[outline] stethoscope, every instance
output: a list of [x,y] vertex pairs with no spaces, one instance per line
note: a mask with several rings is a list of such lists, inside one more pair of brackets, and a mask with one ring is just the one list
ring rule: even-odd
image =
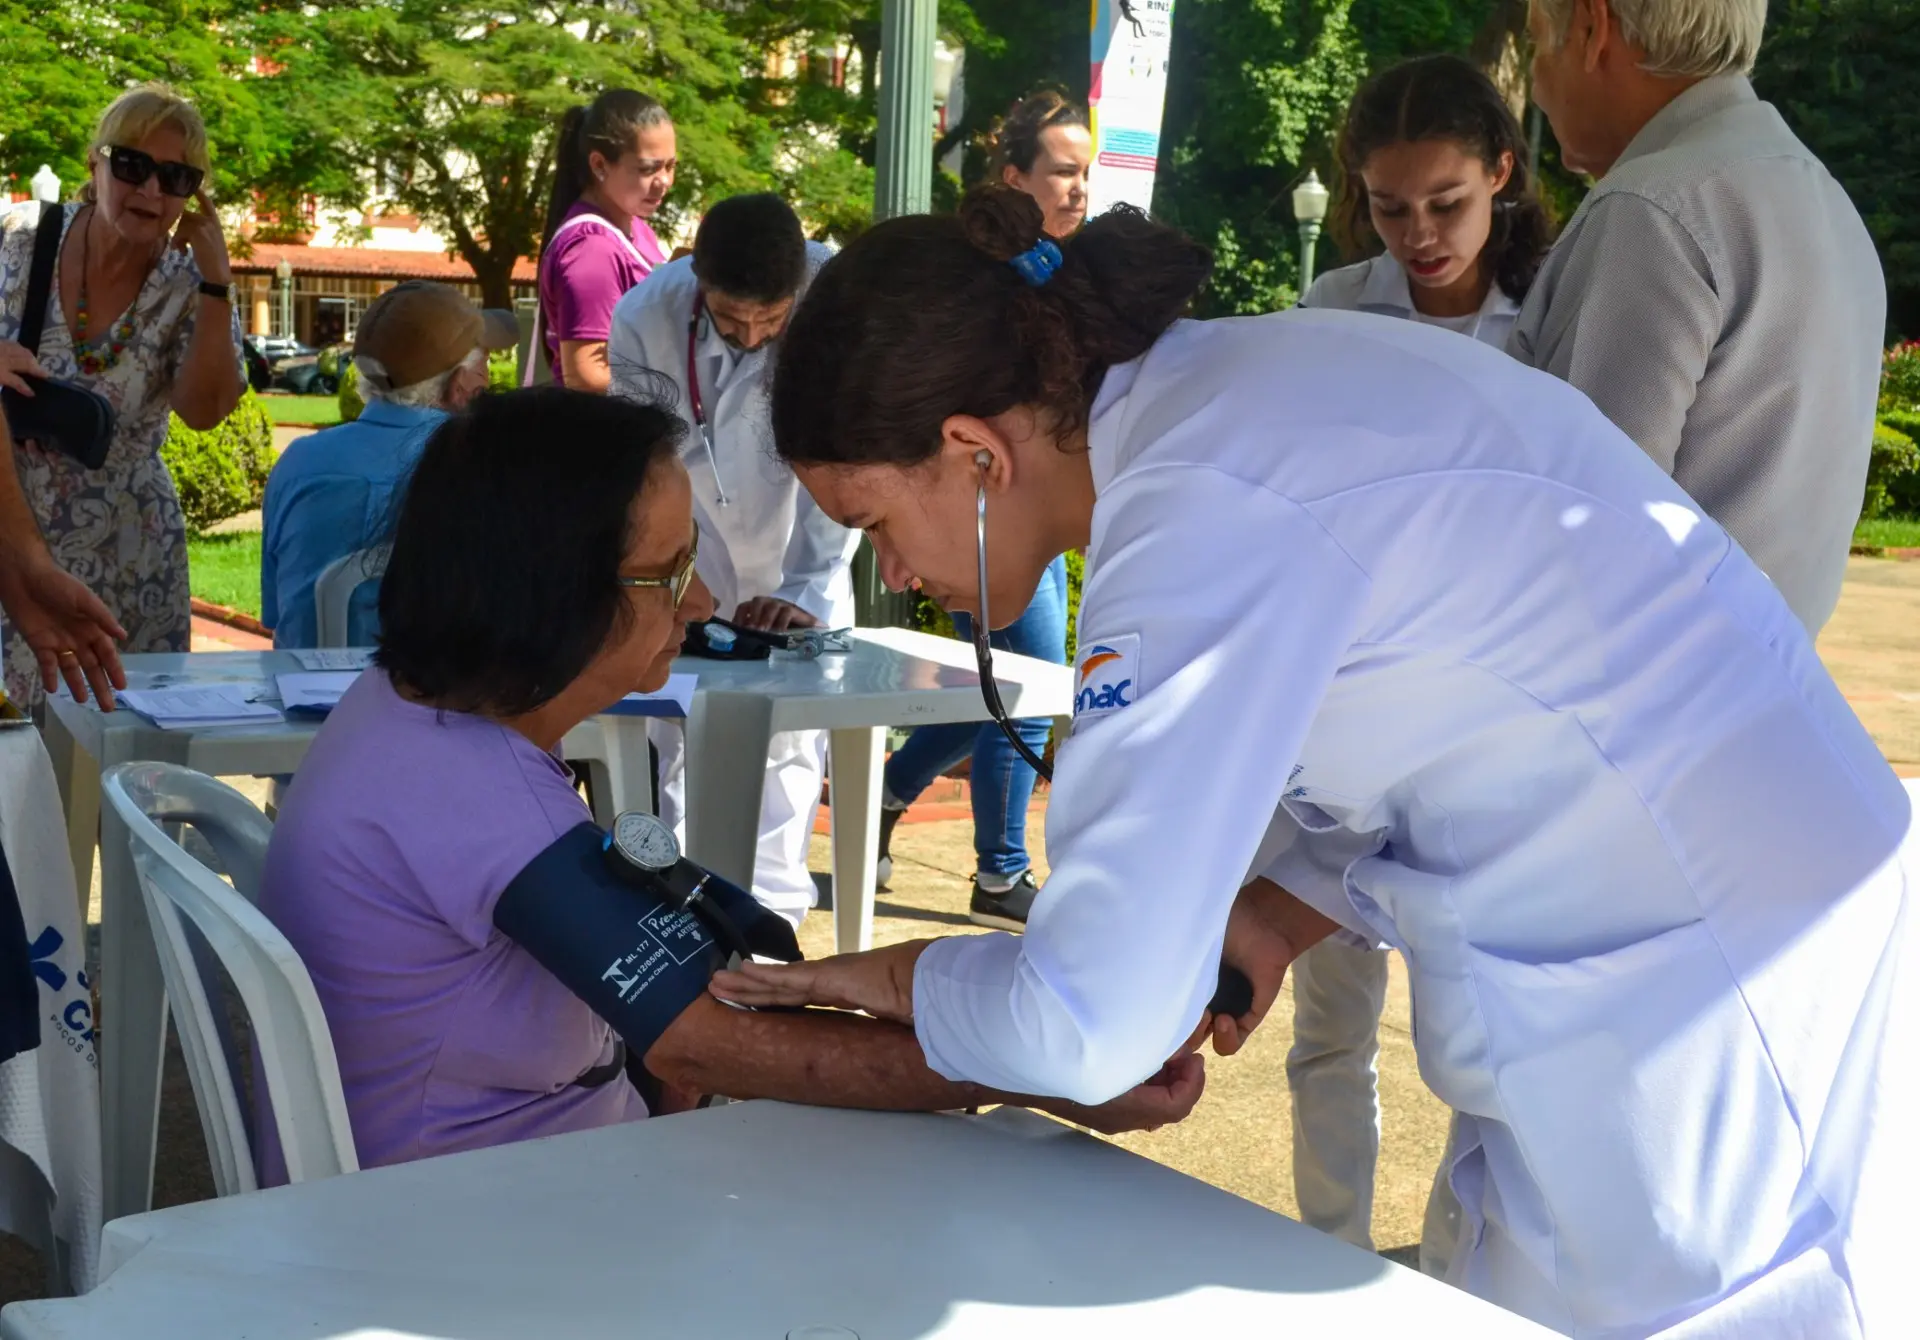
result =
[[697,345],[700,323],[707,314],[703,293],[697,290],[689,318],[687,342],[686,369],[690,407],[696,429],[705,447],[716,488],[718,505],[723,508],[730,506],[718,469],[712,428],[704,413],[697,368]]
[[[973,621],[973,638],[983,700],[992,719],[1015,751],[1050,785],[1053,780],[1053,769],[1024,742],[1015,730],[1002,701],[993,671],[988,600],[988,570],[986,548],[987,469],[991,466],[991,455],[983,451],[974,456],[981,473],[977,494],[976,523],[979,616]],[[1221,961],[1216,991],[1209,1005],[1209,1011],[1239,1019],[1253,1007],[1252,983],[1240,970]]]

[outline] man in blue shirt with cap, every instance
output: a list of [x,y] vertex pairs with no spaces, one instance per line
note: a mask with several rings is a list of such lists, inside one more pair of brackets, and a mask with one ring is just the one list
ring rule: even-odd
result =
[[[390,505],[433,429],[487,388],[487,352],[515,347],[519,330],[511,312],[480,309],[453,287],[426,281],[406,281],[380,296],[362,316],[352,354],[366,408],[358,419],[295,441],[280,457],[266,484],[261,582],[263,621],[273,629],[276,648],[314,647],[318,630],[313,586],[334,561],[381,542]],[[370,646],[377,623],[377,583],[367,582],[353,595],[348,624],[349,645]]]

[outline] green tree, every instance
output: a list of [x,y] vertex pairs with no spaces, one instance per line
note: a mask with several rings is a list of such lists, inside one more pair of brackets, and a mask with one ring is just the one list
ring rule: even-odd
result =
[[967,46],[964,68],[964,105],[960,117],[950,122],[936,149],[936,159],[946,156],[955,146],[966,146],[962,178],[970,184],[985,176],[992,135],[1001,117],[1022,97],[1042,86],[1056,86],[1081,103],[1087,100],[1090,76],[1090,25],[1087,5],[1071,3],[1036,5],[1029,0],[972,0],[971,10],[982,36]]
[[1155,212],[1215,247],[1216,273],[1202,304],[1207,314],[1266,312],[1291,304],[1295,297],[1297,232],[1290,205],[1290,190],[1309,165],[1330,180],[1329,138],[1366,67],[1366,54],[1350,15],[1354,0],[1183,0],[1176,9]]
[[691,0],[642,0],[624,5],[574,2],[389,0],[356,6],[273,5],[253,22],[256,45],[276,71],[257,83],[306,152],[277,166],[274,185],[287,192],[306,189],[347,207],[364,204],[377,169],[389,199],[442,231],[473,270],[488,302],[506,303],[514,261],[536,251],[551,186],[557,126],[565,110],[611,86],[633,86],[658,96],[675,118],[682,170],[664,220],[668,225],[712,196],[767,185],[778,146],[769,124],[752,116],[739,100],[752,52],[729,28],[720,9]]
[[0,0],[0,158],[0,173],[24,182],[43,162],[53,168],[68,193],[75,192],[90,170],[84,155],[98,117],[115,96],[134,83],[157,80],[168,83],[195,102],[208,124],[215,169],[213,185],[216,198],[235,198],[282,156],[281,127],[256,98],[256,82],[247,78],[252,53],[239,37],[248,8],[231,0],[174,0],[163,2],[102,4],[85,0]]
[[1853,199],[1875,241],[1888,281],[1890,331],[1910,337],[1920,334],[1920,6],[1909,0],[1773,0],[1755,82],[1760,95],[1774,102],[1795,132],[1822,160]]

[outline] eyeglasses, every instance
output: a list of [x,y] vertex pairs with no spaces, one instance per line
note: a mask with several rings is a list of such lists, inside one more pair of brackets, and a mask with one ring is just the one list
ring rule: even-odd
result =
[[622,587],[645,589],[666,589],[671,592],[673,608],[677,612],[690,589],[694,574],[698,548],[698,535],[696,531],[684,562],[670,576],[661,578],[641,578],[621,576],[616,577],[617,584]]
[[182,162],[157,160],[145,151],[121,146],[104,146],[99,153],[108,160],[111,173],[118,180],[130,186],[139,187],[158,174],[161,192],[176,198],[190,198],[204,181],[205,173],[201,168]]

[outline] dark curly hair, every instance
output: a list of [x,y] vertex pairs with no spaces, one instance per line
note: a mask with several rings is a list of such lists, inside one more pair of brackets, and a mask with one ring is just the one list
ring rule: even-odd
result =
[[956,413],[988,418],[1025,404],[1047,412],[1062,435],[1081,427],[1107,368],[1142,356],[1186,309],[1211,272],[1209,249],[1132,208],[1116,207],[1056,244],[1064,259],[1049,283],[1031,287],[1008,262],[1043,239],[1043,212],[1031,197],[1007,186],[987,185],[970,190],[955,215],[898,217],[871,228],[825,265],[798,307],[782,343],[771,395],[776,450],[788,462],[808,464],[918,464],[938,451],[943,421]]
[[1372,153],[1395,144],[1440,140],[1455,142],[1479,159],[1491,173],[1498,171],[1503,154],[1511,154],[1512,167],[1507,181],[1495,198],[1492,228],[1484,253],[1495,281],[1516,303],[1525,297],[1552,243],[1552,223],[1535,193],[1528,169],[1528,146],[1519,123],[1492,82],[1470,63],[1454,55],[1435,55],[1404,61],[1369,79],[1353,97],[1337,146],[1341,183],[1334,221],[1336,235],[1350,251],[1369,255],[1381,247],[1372,227],[1362,168]]

